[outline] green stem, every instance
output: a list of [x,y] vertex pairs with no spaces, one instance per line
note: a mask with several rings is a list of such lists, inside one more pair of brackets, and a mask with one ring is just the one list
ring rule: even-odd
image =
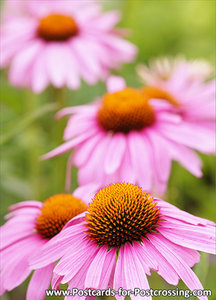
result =
[[[33,123],[45,115],[50,112],[56,111],[57,107],[58,106],[54,103],[50,104],[47,104],[35,110],[31,110],[31,109],[27,103],[28,111],[24,116],[23,116],[14,122],[14,121],[11,123],[8,130],[0,136],[0,145],[2,145],[6,143],[16,136],[24,131]],[[28,102],[30,101],[31,101],[30,97],[28,97]]]
[[[52,169],[52,176],[53,190],[54,188],[53,193],[61,193],[64,191],[65,183],[66,166],[67,162],[67,156],[69,155],[65,154],[67,155],[61,155],[55,158],[54,157],[53,163],[55,164],[55,168]],[[53,140],[56,141],[55,144],[57,147],[63,143],[63,135],[66,124],[66,119],[62,119],[55,121],[53,128],[53,134],[52,132]],[[63,88],[62,89],[58,89],[54,88],[53,91],[53,96],[54,94],[53,100],[57,103],[58,107],[58,109],[62,109],[65,105],[65,92]]]
[[54,95],[54,99],[58,105],[58,109],[62,109],[65,105],[65,92],[64,88],[53,88]]
[[[39,140],[40,142],[40,128],[36,122],[34,123],[34,127],[32,123],[28,128],[26,132],[26,137],[28,142],[27,145],[27,155],[28,171],[28,175],[29,181],[31,188],[31,196],[30,194],[31,199],[39,200],[40,198],[40,187],[39,183],[40,175],[40,166],[41,166],[38,159],[40,155],[39,144],[40,146]],[[39,97],[36,95],[28,91],[26,91],[26,104],[27,114],[31,115],[34,114],[37,109],[39,105]]]

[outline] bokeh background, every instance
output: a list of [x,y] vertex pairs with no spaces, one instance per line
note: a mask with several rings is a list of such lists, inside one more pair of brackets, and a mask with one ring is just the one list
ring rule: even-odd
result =
[[[105,85],[101,82],[94,86],[88,86],[84,83],[79,91],[70,91],[66,89],[60,91],[50,87],[40,95],[35,95],[27,90],[18,90],[10,86],[7,80],[7,70],[3,70],[0,75],[1,95],[0,115],[1,119],[1,133],[0,137],[1,153],[0,175],[1,179],[0,189],[1,203],[1,225],[4,221],[2,217],[6,214],[8,206],[17,202],[30,199],[42,201],[54,194],[64,192],[66,162],[70,153],[45,161],[39,161],[40,156],[57,146],[62,142],[63,129],[66,123],[66,119],[58,121],[54,119],[55,112],[62,106],[67,106],[88,103],[105,92]],[[140,86],[135,68],[138,63],[146,63],[150,59],[158,56],[183,54],[188,59],[204,58],[208,60],[215,66],[215,46],[214,41],[215,33],[215,0],[117,0],[113,1],[107,0],[103,1],[105,10],[116,9],[122,11],[122,20],[118,27],[129,28],[131,32],[128,39],[138,46],[139,52],[137,59],[134,63],[124,66],[114,74],[119,74],[126,78],[128,85]],[[172,173],[169,183],[169,187],[166,197],[167,201],[193,214],[212,220],[216,219],[215,187],[214,183],[215,175],[215,157],[202,155],[204,175],[202,179],[196,178],[177,164],[173,163]],[[199,277],[205,289],[211,289],[213,294],[209,299],[216,299],[216,260],[211,256],[202,253],[200,264],[193,268]],[[25,300],[26,282],[13,291],[2,296],[1,299],[8,300]],[[157,289],[176,288],[169,285],[153,271],[152,276],[148,278],[152,288]],[[73,171],[71,192],[77,185],[75,167]],[[178,287],[186,289],[185,285],[181,282]],[[169,297],[169,299],[183,299],[183,297]],[[43,0],[39,0],[37,5],[41,5]],[[161,296],[158,300],[166,298]]]

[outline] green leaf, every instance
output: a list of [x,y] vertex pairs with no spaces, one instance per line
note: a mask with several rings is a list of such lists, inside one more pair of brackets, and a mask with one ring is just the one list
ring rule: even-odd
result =
[[2,145],[7,142],[14,137],[26,129],[34,122],[45,115],[50,112],[56,111],[58,107],[57,103],[51,103],[53,104],[48,104],[41,107],[40,107],[31,113],[24,116],[23,116],[11,124],[10,129],[5,133],[1,135],[0,136],[0,145]]

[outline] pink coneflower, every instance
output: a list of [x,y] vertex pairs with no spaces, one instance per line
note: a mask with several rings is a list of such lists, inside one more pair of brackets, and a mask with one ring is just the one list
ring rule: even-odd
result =
[[[0,267],[1,271],[0,280],[0,295],[6,291],[10,291],[19,285],[29,276],[32,271],[29,267],[28,262],[31,256],[36,254],[38,250],[54,236],[60,232],[65,224],[72,218],[74,218],[74,224],[79,223],[79,218],[75,217],[87,209],[87,203],[91,198],[86,199],[89,190],[89,196],[93,191],[87,186],[83,188],[78,188],[73,194],[57,194],[49,198],[43,203],[36,201],[27,201],[21,202],[10,207],[10,213],[5,217],[9,220],[1,227],[0,236],[1,240],[0,247]],[[41,268],[34,272],[29,284],[27,292],[27,300],[35,299],[42,300],[45,296],[45,290],[49,287],[52,275],[54,264],[52,263],[45,267]]]
[[[191,290],[198,289],[203,289],[202,285],[196,275],[190,268],[200,260],[200,255],[196,250],[204,251],[210,253],[215,253],[215,224],[208,220],[193,216],[160,199],[153,198],[139,187],[135,185],[126,183],[116,183],[101,189],[95,196],[86,213],[79,224],[70,227],[70,221],[63,230],[43,247],[30,263],[33,268],[42,268],[60,259],[54,269],[53,288],[57,287],[59,283],[68,283],[68,289],[76,288],[81,289],[89,288],[94,289],[105,289],[112,286],[116,291],[121,287],[127,289],[141,288],[148,290],[149,286],[146,275],[151,275],[150,270],[153,269],[169,283],[176,286],[180,278]],[[134,295],[130,295],[132,299],[138,299]],[[200,299],[207,299],[207,297],[200,297]],[[150,296],[144,299],[151,299]],[[140,295],[139,299],[143,299]]]
[[138,73],[141,79],[145,85],[142,90],[145,97],[149,99],[157,99],[159,103],[162,99],[173,105],[169,107],[169,110],[179,114],[182,118],[184,125],[175,129],[171,127],[167,128],[167,136],[178,142],[182,142],[187,134],[188,140],[187,145],[193,147],[196,138],[197,139],[197,147],[194,148],[206,153],[205,149],[202,149],[202,136],[205,136],[212,140],[212,144],[215,145],[215,119],[216,115],[215,102],[215,80],[205,81],[210,77],[211,73],[210,64],[204,61],[188,61],[181,59],[175,59],[170,65],[168,60],[156,61],[152,64],[151,64],[149,69],[145,66],[139,66]]
[[61,117],[65,115],[71,115],[68,122],[64,135],[65,143],[42,157],[45,159],[58,155],[75,148],[75,152],[69,157],[67,177],[67,187],[69,187],[70,181],[70,169],[73,164],[79,168],[78,176],[80,185],[84,185],[91,182],[99,183],[101,187],[113,182],[126,181],[144,186],[149,192],[153,190],[161,194],[165,192],[169,177],[172,159],[176,160],[197,177],[201,177],[201,161],[193,150],[189,148],[193,148],[205,153],[213,152],[214,146],[214,133],[212,128],[202,128],[201,124],[197,124],[195,131],[195,125],[187,126],[182,121],[182,117],[173,112],[173,104],[160,100],[161,101],[153,100],[148,102],[142,91],[126,87],[124,80],[118,77],[111,77],[108,81],[108,91],[102,99],[90,105],[77,106],[63,109],[58,113],[57,117]]
[[183,78],[189,82],[193,82],[191,81],[196,80],[204,81],[210,78],[213,74],[213,68],[211,64],[207,61],[203,59],[186,60],[184,57],[180,55],[176,57],[161,57],[154,59],[150,60],[149,66],[143,64],[137,65],[137,72],[142,81],[147,85],[153,86],[165,81],[169,80],[171,78],[178,68],[184,68],[187,72],[187,78]]
[[[18,87],[28,86],[35,92],[41,92],[49,83],[58,88],[65,85],[72,89],[78,89],[80,85],[80,78],[84,79],[88,84],[94,84],[100,79],[105,79],[110,68],[118,68],[119,64],[132,61],[136,54],[136,47],[127,41],[121,39],[121,30],[115,30],[114,27],[120,18],[119,13],[115,11],[102,13],[99,5],[94,1],[84,0],[80,1],[74,0],[44,0],[41,4],[36,0],[25,0],[10,4],[4,15],[1,32],[1,60],[0,65],[4,67],[10,64],[10,70],[9,77],[12,84]],[[16,14],[13,8],[16,7]]]

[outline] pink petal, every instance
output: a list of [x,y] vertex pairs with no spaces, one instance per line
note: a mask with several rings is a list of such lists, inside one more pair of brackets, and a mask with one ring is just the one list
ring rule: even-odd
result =
[[[64,131],[64,140],[68,140],[73,138],[76,136],[83,134],[92,129],[94,130],[97,126],[95,124],[95,116],[89,115],[82,113],[84,114],[78,114],[74,116],[69,119],[66,127]],[[76,125],[79,124],[79,126]]]
[[9,76],[11,83],[15,85],[16,86],[23,86],[27,81],[28,77],[28,73],[31,69],[32,65],[34,62],[34,60],[38,53],[40,53],[41,49],[42,49],[43,45],[42,43],[38,41],[33,41],[35,42],[30,42],[28,46],[26,46],[24,50],[18,52],[20,53],[15,56],[15,57],[12,63],[10,70]]
[[202,175],[201,166],[202,168],[202,162],[198,155],[192,150],[182,145],[169,142],[169,148],[170,154],[172,157],[174,159],[180,163],[181,163],[183,167],[184,167],[190,172],[194,175],[198,177],[201,177]]
[[36,255],[31,257],[30,264],[31,268],[35,269],[37,268],[41,268],[53,262],[54,262],[64,255],[66,251],[66,247],[70,247],[71,243],[71,240],[78,240],[82,239],[84,229],[83,224],[77,224],[75,225],[70,227],[63,230],[58,234],[50,240],[40,249],[39,250]]
[[111,280],[112,280],[112,275],[115,267],[116,261],[116,250],[115,248],[111,248],[106,254],[106,255],[102,271],[100,283],[99,285],[100,289],[107,289]]
[[22,201],[24,202],[20,202],[9,207],[9,210],[15,210],[21,208],[28,207],[32,207],[41,208],[43,205],[43,203],[38,201]]
[[167,223],[163,222],[165,223],[161,226],[159,230],[162,235],[174,243],[185,247],[202,251],[209,253],[215,254],[216,250],[215,228],[190,225],[186,224],[182,225],[178,224]]
[[32,67],[32,72],[30,81],[32,90],[36,93],[39,93],[43,91],[48,84],[49,82],[48,76],[47,72],[45,68],[46,59],[45,54],[45,49],[44,51],[38,54]]
[[74,156],[74,164],[78,167],[84,166],[82,165],[86,163],[89,160],[92,153],[97,146],[101,142],[105,135],[102,133],[98,132],[98,134],[89,139],[84,143],[79,146],[76,150]]
[[88,53],[88,55],[86,55],[86,49],[89,49],[88,44],[85,39],[81,39],[79,36],[79,39],[73,39],[73,42],[71,43],[71,47],[74,54],[79,63],[80,71],[81,74],[87,83],[91,84],[95,84],[97,80],[100,75],[100,67],[97,60],[92,54],[93,53]]
[[38,250],[38,248],[42,246],[44,242],[36,236],[31,236],[13,245],[8,248],[3,252],[7,261],[4,266],[2,272],[2,277],[4,281],[3,284],[4,288],[9,291],[13,289],[22,283],[27,277],[31,272],[28,264],[28,260],[30,256]]
[[69,88],[74,89],[78,89],[80,86],[79,69],[77,63],[77,62],[71,50],[68,45],[64,45],[66,46],[61,50],[62,54],[62,57],[64,57],[64,62],[66,70],[67,68],[66,77],[66,83]]
[[172,251],[176,253],[189,267],[193,267],[196,264],[200,262],[200,253],[195,250],[191,249],[181,246],[177,245],[165,238],[160,236],[160,240],[161,239],[166,242],[166,243]]
[[83,223],[85,219],[86,213],[86,211],[76,216],[66,223],[66,224],[63,228],[62,230],[74,225],[78,224],[79,223]]
[[78,105],[80,106],[67,107],[60,110],[56,115],[56,119],[59,119],[65,116],[77,113],[84,113],[88,114],[94,112],[98,109],[96,105]]
[[137,53],[137,49],[134,45],[127,41],[113,35],[109,34],[108,34],[100,37],[103,42],[106,46],[110,48],[111,56],[110,54],[112,60],[117,61],[126,62],[130,61],[134,59]]
[[109,93],[114,93],[118,91],[120,91],[126,88],[126,84],[124,79],[122,77],[116,76],[110,76],[107,81],[106,83],[107,85],[107,89]]
[[127,138],[126,140],[126,147],[124,156],[120,167],[118,171],[119,181],[123,181],[133,183],[137,182],[136,181],[136,174],[132,164],[131,156],[129,148],[129,142]]
[[[165,111],[163,112],[165,113],[171,117],[171,116],[170,112],[169,115],[167,112],[171,111],[175,111],[175,108],[173,108],[173,105],[172,105],[166,100],[154,98],[152,99],[150,99],[149,102],[157,112]],[[174,115],[174,118],[176,118],[176,115]],[[157,115],[160,116],[160,114]],[[179,121],[179,118],[178,119]]]
[[[125,244],[123,247],[125,248],[124,255],[124,262],[125,278],[127,289],[129,289],[133,290],[136,288],[144,288],[145,290],[149,290],[149,286],[148,281],[146,277],[145,270],[141,262],[136,254],[136,247],[134,247],[129,244]],[[143,299],[147,300],[148,299],[152,299],[152,297],[143,297],[139,295],[135,296],[136,295],[131,295],[132,300],[139,299],[139,300]]]
[[54,271],[60,275],[64,276],[61,282],[66,283],[72,279],[87,262],[92,261],[93,261],[93,259],[97,254],[99,248],[94,244],[92,243],[87,244],[87,242],[81,241],[80,245],[78,247],[78,243],[75,247],[71,248],[70,247],[70,252],[65,254],[64,256],[57,265],[54,270]]
[[107,136],[105,136],[97,145],[88,161],[84,166],[79,169],[78,176],[78,181],[80,185],[84,185],[89,183],[92,182],[96,183],[99,182],[102,184],[104,181],[105,176],[104,169],[104,156],[106,152],[108,146],[110,142],[111,137]]
[[148,252],[148,250],[145,244],[145,239],[141,246],[139,243],[134,243],[136,247],[136,253],[139,258],[139,259],[146,271],[145,272],[146,274],[150,276],[151,275],[150,270],[151,269],[158,271],[158,264],[156,260],[155,260],[153,256],[151,256]]
[[115,172],[118,168],[120,165],[124,155],[126,146],[126,142],[125,137],[123,134],[119,133],[116,133],[111,139],[109,144],[107,148],[107,152],[105,156],[105,166],[104,164],[105,171],[107,174],[111,174]]
[[[170,173],[171,167],[171,160],[170,155],[168,151],[166,143],[162,137],[157,134],[152,130],[151,131],[149,130],[147,134],[148,137],[152,146],[154,164],[155,174],[155,179],[157,183],[157,187],[158,192],[163,194],[165,192]],[[157,146],[160,145],[160,147]]]
[[41,155],[41,160],[43,160],[51,158],[64,153],[70,150],[71,150],[78,145],[90,137],[95,134],[95,130],[91,130],[93,131],[88,132],[73,139],[65,143],[51,151],[46,154],[42,156]]
[[65,44],[51,42],[48,46],[46,50],[46,60],[47,64],[46,69],[47,69],[47,73],[53,85],[59,88],[63,86],[66,80],[66,74],[68,70],[67,69],[66,63],[63,56]]
[[88,185],[78,187],[73,193],[74,196],[82,200],[87,204],[92,201],[92,199],[99,188],[98,184],[90,183],[91,184],[86,184]]
[[[151,242],[158,250],[164,257],[166,257],[175,269],[179,276],[191,290],[200,289],[198,290],[203,290],[203,287],[199,280],[195,274],[185,262],[185,261],[178,256],[175,251],[173,251],[169,248],[169,244],[167,244],[165,239],[161,238],[159,234],[158,235],[154,234],[156,235],[149,235],[149,238]],[[203,296],[204,297],[198,297],[198,298],[203,300],[207,300],[207,297]]]
[[101,275],[102,275],[102,271],[105,261],[107,253],[108,247],[106,246],[101,246],[93,259],[87,272],[87,274],[85,280],[85,288],[91,288],[95,289],[100,288],[100,285],[99,284],[102,278]]
[[104,14],[99,16],[91,21],[90,24],[90,31],[92,30],[107,31],[112,30],[114,26],[118,23],[120,19],[120,15],[118,11],[109,11],[111,12],[104,13]]
[[136,132],[131,132],[128,136],[129,145],[131,157],[132,164],[134,169],[137,176],[137,182],[147,191],[151,191],[152,189],[152,155],[148,140],[147,141],[146,137]]
[[1,234],[1,249],[5,249],[4,248],[9,246],[9,245],[19,241],[26,237],[34,234],[35,225],[34,222],[30,221],[30,222],[23,220],[23,216],[22,219],[22,223],[19,224],[18,222],[13,224],[12,223],[10,227],[6,224],[5,223],[6,227],[2,226],[0,234]]
[[63,277],[64,276],[59,276],[58,274],[54,273],[53,272],[52,282],[51,280],[51,285],[52,289],[58,289],[60,284]]
[[154,199],[161,211],[162,215],[167,216],[168,216],[173,219],[179,220],[182,222],[188,223],[189,224],[200,225],[204,225],[215,226],[215,223],[209,220],[195,216],[191,214],[186,212],[179,209],[173,205],[165,201],[164,201],[157,198],[155,199]]
[[196,125],[195,127],[192,123],[187,125],[184,121],[180,126],[175,126],[170,124],[164,125],[166,124],[160,125],[160,130],[163,135],[175,142],[180,143],[186,146],[191,147],[205,153],[213,153],[215,149],[214,144],[212,137],[212,131],[211,131]]
[[48,289],[51,281],[54,264],[53,264],[48,265],[48,266],[35,271],[34,272],[27,289],[26,300],[43,300],[45,297],[45,290]]
[[[124,268],[124,247],[121,247],[119,251],[119,255],[117,260],[116,265],[114,276],[114,280],[113,285],[114,290],[118,291],[117,290],[121,287],[124,289],[128,288],[127,287],[126,284]],[[119,299],[123,298],[117,295],[116,296],[117,299]]]
[[164,258],[161,253],[146,239],[144,239],[143,242],[148,252],[157,263],[158,265],[158,269],[157,273],[165,279],[168,283],[173,285],[177,285],[179,280],[179,277],[176,272],[172,265],[165,256]]
[[40,209],[33,207],[29,207],[31,208],[25,207],[27,208],[22,208],[15,210],[11,211],[11,212],[4,216],[4,219],[8,220],[9,219],[13,219],[14,217],[23,216],[23,218],[27,217],[27,218],[31,216],[36,218],[37,214],[38,215],[40,211]]

